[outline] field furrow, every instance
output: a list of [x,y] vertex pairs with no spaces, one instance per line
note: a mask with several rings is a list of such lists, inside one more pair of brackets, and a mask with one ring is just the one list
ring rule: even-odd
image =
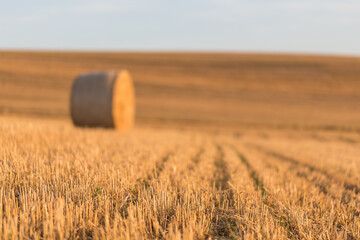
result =
[[213,174],[213,178],[212,182],[215,187],[214,200],[215,204],[214,215],[212,219],[212,223],[211,236],[219,237],[223,237],[227,238],[236,237],[236,214],[234,206],[234,195],[233,190],[229,184],[231,180],[228,168],[228,165],[225,159],[223,147],[217,144],[217,152],[214,161],[215,170]]
[[278,224],[285,228],[288,238],[293,239],[299,239],[304,236],[299,234],[299,229],[297,225],[293,215],[291,215],[287,209],[283,207],[281,203],[275,199],[273,199],[271,191],[268,191],[264,183],[262,175],[261,177],[261,172],[254,167],[254,163],[256,162],[261,165],[261,163],[254,159],[250,160],[251,164],[246,156],[238,150],[236,150],[239,159],[246,167],[249,175],[253,183],[255,189],[261,193],[263,204],[268,207],[272,216]]
[[308,177],[303,177],[304,171],[310,170],[306,166],[300,165],[294,165],[294,162],[281,160],[277,156],[265,154],[257,149],[252,150],[248,149],[249,154],[255,159],[259,159],[263,162],[262,166],[259,170],[263,175],[264,183],[269,182],[264,187],[280,205],[277,209],[284,206],[288,213],[291,213],[293,222],[299,230],[301,238],[311,238],[311,234],[315,233],[319,236],[331,239],[339,237],[345,237],[348,239],[357,239],[359,236],[358,211],[356,196],[351,195],[351,201],[346,205],[342,203],[342,199],[334,194],[330,198],[327,190],[324,191],[314,180],[310,181]]
[[270,141],[260,141],[256,140],[257,145],[266,146],[267,150],[270,150],[284,156],[295,159],[301,159],[302,164],[307,164],[312,167],[325,172],[333,177],[343,180],[351,188],[358,192],[359,188],[358,182],[360,182],[360,164],[358,156],[360,155],[360,148],[354,144],[350,144],[337,141],[322,143],[306,140],[301,140],[282,138],[277,138]]
[[347,180],[346,176],[343,176],[339,174],[333,174],[329,172],[332,170],[328,170],[324,168],[321,168],[315,164],[307,163],[309,162],[299,160],[293,157],[291,157],[287,156],[282,153],[272,150],[266,148],[262,146],[255,144],[251,144],[250,146],[254,147],[258,150],[266,154],[274,157],[279,159],[283,161],[289,162],[295,165],[304,167],[311,171],[312,172],[317,172],[325,176],[326,178],[331,179],[341,184],[345,188],[348,190],[356,192],[354,193],[359,195],[360,191],[360,185],[352,181]]

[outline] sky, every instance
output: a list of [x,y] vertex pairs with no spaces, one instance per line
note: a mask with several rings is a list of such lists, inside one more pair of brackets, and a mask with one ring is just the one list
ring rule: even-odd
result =
[[64,50],[121,51],[205,51],[306,53],[348,55],[360,56],[360,0],[354,0],[236,0],[97,0],[0,0],[0,49]]

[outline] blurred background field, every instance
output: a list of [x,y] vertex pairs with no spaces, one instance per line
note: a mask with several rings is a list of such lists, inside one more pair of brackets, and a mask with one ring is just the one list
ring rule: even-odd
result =
[[90,71],[128,69],[132,75],[135,84],[137,109],[136,124],[141,125],[213,127],[232,128],[295,128],[360,130],[360,59],[353,57],[318,56],[314,55],[202,53],[134,53],[86,52],[58,52],[0,51],[0,115],[47,117],[70,120],[69,113],[69,99],[73,80],[79,74]]

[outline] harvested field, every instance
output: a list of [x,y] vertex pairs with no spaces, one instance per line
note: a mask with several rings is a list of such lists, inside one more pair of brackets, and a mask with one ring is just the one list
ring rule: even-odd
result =
[[69,118],[69,101],[72,83],[75,77],[82,73],[103,70],[111,70],[128,69],[133,78],[136,92],[137,114],[137,123],[163,126],[164,124],[179,125],[206,125],[235,127],[262,126],[289,128],[299,127],[356,128],[360,126],[359,114],[360,110],[360,58],[289,55],[220,54],[180,54],[170,53],[166,54],[148,53],[62,53],[40,52],[0,52],[0,112],[8,114],[32,115],[59,118]]
[[[0,239],[244,239],[360,239],[360,60],[355,58],[274,55],[208,54],[144,54],[0,52],[0,208]],[[127,132],[96,128],[77,128],[72,125],[69,115],[69,97],[72,79],[81,72],[119,67],[129,69],[134,79],[138,106],[135,130]]]

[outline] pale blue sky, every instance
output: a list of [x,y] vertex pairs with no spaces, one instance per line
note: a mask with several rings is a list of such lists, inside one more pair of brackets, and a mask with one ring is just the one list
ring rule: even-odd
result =
[[172,0],[65,0],[0,0],[0,49],[89,50],[141,51],[145,50],[152,51],[198,51],[277,52],[322,53],[360,55],[360,0],[348,0],[272,0],[180,0],[176,1]]

